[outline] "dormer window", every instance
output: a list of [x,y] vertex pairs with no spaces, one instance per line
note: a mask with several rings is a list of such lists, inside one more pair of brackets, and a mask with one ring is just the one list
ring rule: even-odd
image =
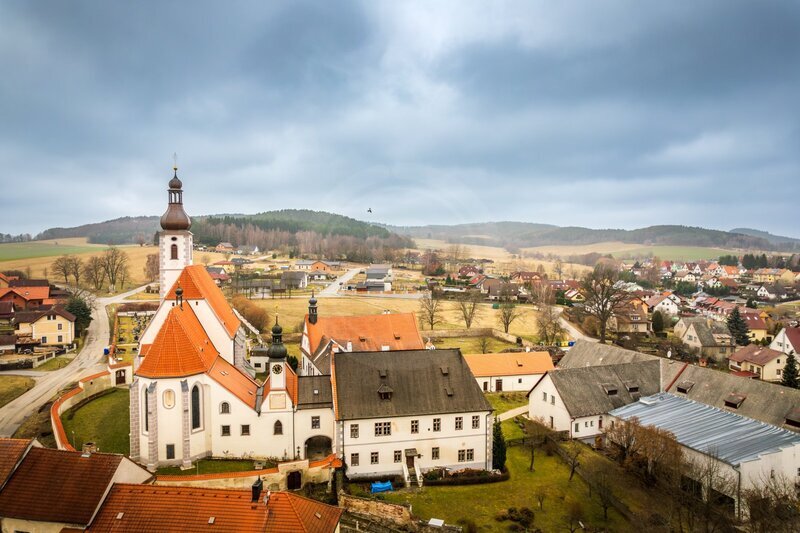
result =
[[690,381],[681,381],[683,382],[679,382],[677,386],[677,390],[679,393],[688,394],[693,387],[694,386],[694,382]]
[[386,384],[382,384],[377,391],[381,400],[391,400],[392,395],[394,390]]
[[441,374],[444,376],[448,376],[449,374],[449,367],[445,366],[441,366],[443,367],[440,367]]
[[610,384],[603,384],[602,386],[604,390],[608,396],[613,396],[617,395],[618,390],[616,385]]
[[742,404],[746,398],[746,396],[740,394],[732,393],[724,400],[724,406],[734,409],[738,409]]

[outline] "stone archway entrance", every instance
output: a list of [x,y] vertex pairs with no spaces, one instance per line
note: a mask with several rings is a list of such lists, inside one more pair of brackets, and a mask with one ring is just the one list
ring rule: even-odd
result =
[[288,490],[299,490],[302,486],[302,475],[300,471],[293,471],[287,474],[287,486]]
[[331,438],[324,436],[315,436],[306,440],[305,445],[305,458],[310,461],[313,461],[323,459],[329,456],[332,452],[332,443]]

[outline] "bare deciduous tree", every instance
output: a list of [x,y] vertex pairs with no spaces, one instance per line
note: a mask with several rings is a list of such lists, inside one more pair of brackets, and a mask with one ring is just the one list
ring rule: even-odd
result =
[[569,445],[564,447],[566,454],[565,460],[570,468],[569,482],[571,482],[578,466],[580,466],[580,457],[583,453],[583,449],[582,445],[576,442],[571,442]]
[[512,292],[510,286],[506,283],[502,287],[499,293],[500,303],[499,308],[498,321],[503,327],[505,333],[509,332],[510,326],[513,322],[522,316],[522,314],[518,309],[512,298]]
[[158,277],[159,273],[159,269],[158,254],[148,254],[144,268],[145,277],[149,282],[153,282]]
[[51,266],[51,269],[54,275],[59,276],[64,278],[64,283],[67,284],[69,277],[71,273],[70,262],[70,257],[67,255],[63,255],[54,260]]
[[604,513],[604,518],[608,520],[608,510],[611,506],[614,498],[613,491],[613,480],[617,474],[616,470],[613,464],[603,457],[596,457],[586,466],[587,476],[587,481],[591,487],[594,494],[596,494]]
[[102,256],[102,263],[104,271],[112,290],[115,290],[121,274],[123,273],[123,270],[127,268],[128,260],[128,255],[123,251],[116,247],[112,246],[107,249]]
[[475,291],[476,292],[466,293],[459,298],[458,303],[458,308],[461,314],[467,329],[471,328],[473,322],[480,314],[480,306],[481,296],[479,292]]
[[68,256],[69,260],[69,272],[74,278],[76,287],[80,287],[80,280],[82,276],[83,270],[83,261],[77,256],[72,255]]
[[618,279],[617,272],[609,266],[599,264],[583,278],[581,285],[585,298],[585,311],[597,319],[600,339],[600,343],[605,343],[608,324],[615,311],[622,306],[627,296],[624,290],[615,285]]
[[561,280],[564,270],[562,261],[560,259],[556,259],[553,265],[553,271],[556,275],[556,279]]
[[84,276],[91,284],[95,290],[100,290],[103,284],[105,277],[105,271],[102,258],[97,256],[91,256],[86,262],[83,269],[84,271]]
[[485,354],[488,353],[489,347],[489,338],[486,336],[481,336],[478,341],[479,348],[481,349],[481,353]]
[[429,292],[420,299],[420,320],[432,330],[436,324],[441,322],[442,319],[441,314],[441,300],[434,298],[432,294]]

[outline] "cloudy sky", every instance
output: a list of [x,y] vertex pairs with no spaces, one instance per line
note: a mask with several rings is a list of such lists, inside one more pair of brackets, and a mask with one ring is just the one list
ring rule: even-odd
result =
[[374,2],[108,2],[11,0],[0,3],[0,233],[36,232],[50,226],[69,226],[123,216],[163,213],[173,152],[177,152],[189,214],[308,208],[335,212],[366,220],[408,225],[513,220],[596,227],[639,227],[654,224],[686,224],[725,229],[748,226],[799,237],[800,149],[800,2],[705,1],[677,2]]

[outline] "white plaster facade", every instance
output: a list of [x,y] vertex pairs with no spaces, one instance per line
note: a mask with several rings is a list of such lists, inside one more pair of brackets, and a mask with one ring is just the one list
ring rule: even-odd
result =
[[528,415],[530,419],[538,419],[547,426],[556,431],[569,433],[569,437],[583,440],[591,439],[603,433],[604,425],[608,424],[607,415],[599,414],[591,416],[579,417],[573,416],[569,411],[562,400],[549,374],[545,374],[543,378],[533,387],[529,394]]

